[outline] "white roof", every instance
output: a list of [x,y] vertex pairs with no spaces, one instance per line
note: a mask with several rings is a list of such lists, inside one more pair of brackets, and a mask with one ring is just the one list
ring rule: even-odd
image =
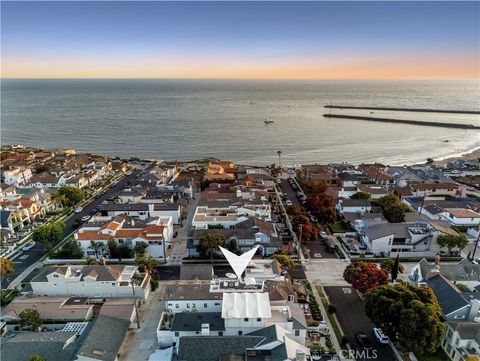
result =
[[222,318],[226,319],[229,318],[271,318],[271,311],[268,293],[253,292],[246,292],[242,293],[238,292],[223,292],[222,309]]

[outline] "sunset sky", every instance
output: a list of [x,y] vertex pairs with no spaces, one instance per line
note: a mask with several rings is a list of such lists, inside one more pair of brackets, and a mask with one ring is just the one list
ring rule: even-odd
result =
[[265,2],[261,3],[243,2],[193,2],[3,2],[1,18],[2,78],[49,78],[53,77],[130,78],[451,78],[480,77],[480,2]]

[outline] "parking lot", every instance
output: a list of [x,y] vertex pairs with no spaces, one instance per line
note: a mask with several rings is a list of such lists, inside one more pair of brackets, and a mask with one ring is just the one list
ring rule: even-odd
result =
[[[342,329],[349,341],[350,347],[354,350],[359,352],[356,358],[358,360],[369,360],[373,359],[373,351],[374,349],[377,356],[374,360],[381,361],[392,361],[396,360],[389,346],[379,343],[373,334],[374,325],[366,315],[362,300],[354,289],[350,287],[345,287],[331,286],[329,287],[324,287],[325,292],[329,299],[331,304],[335,305],[337,310],[336,315]],[[360,356],[363,349],[356,338],[356,335],[360,332],[365,334],[373,347],[369,355],[364,354],[364,358]]]
[[304,245],[308,250],[311,259],[317,259],[321,258],[334,259],[338,258],[336,253],[334,250],[333,252],[329,250],[326,243],[320,240],[319,241],[309,242],[303,242]]

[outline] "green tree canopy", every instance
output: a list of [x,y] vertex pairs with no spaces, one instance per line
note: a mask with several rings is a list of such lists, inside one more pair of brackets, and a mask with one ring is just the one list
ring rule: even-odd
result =
[[5,258],[0,258],[0,277],[14,273],[14,263],[9,260]]
[[237,240],[235,239],[231,239],[228,245],[228,250],[233,253],[238,254],[240,254],[240,250],[238,246]]
[[65,242],[61,248],[56,252],[55,251],[54,257],[60,259],[79,259],[83,258],[84,254],[79,244],[76,240],[70,240],[66,242]]
[[45,358],[39,355],[32,355],[31,357],[30,355],[29,361],[48,361]]
[[385,270],[389,272],[390,273],[392,278],[392,282],[397,278],[398,274],[399,273],[403,273],[404,271],[404,267],[403,265],[399,263],[399,257],[397,254],[397,258],[395,260],[391,259],[387,259],[380,262],[380,268]]
[[213,255],[219,251],[219,246],[225,246],[225,240],[223,234],[213,233],[201,237],[198,247],[199,252],[210,257],[211,262],[213,265]]
[[37,310],[31,309],[24,309],[19,315],[20,320],[19,321],[19,326],[22,328],[29,327],[33,331],[38,331],[38,330],[42,324],[39,313]]
[[64,223],[59,221],[57,221],[52,223],[48,223],[38,227],[33,231],[32,236],[33,241],[46,244],[48,249],[52,249],[53,245],[63,239],[64,231],[66,227]]
[[448,253],[451,254],[452,249],[457,248],[461,251],[464,247],[465,248],[468,243],[468,239],[463,235],[453,235],[447,234],[449,235],[442,235],[438,236],[437,241],[438,245],[444,248],[448,248]]
[[354,199],[370,199],[371,196],[370,193],[361,191],[354,194],[349,198]]
[[407,205],[401,202],[398,196],[391,194],[393,195],[387,195],[380,198],[377,202],[382,207],[383,214],[388,221],[392,223],[399,223],[404,222],[405,218],[405,213],[409,211],[409,209]]
[[72,207],[80,202],[85,199],[85,193],[80,189],[76,187],[67,185],[60,188],[55,193],[53,197],[59,201],[65,206]]
[[400,283],[393,286],[389,285],[384,285],[370,291],[365,294],[365,303],[366,313],[376,326],[381,328],[393,341],[398,341],[405,347],[416,354],[433,353],[439,348],[444,336],[445,327],[441,319],[441,310],[434,293],[429,287],[417,287]]
[[155,272],[159,262],[152,257],[150,256],[144,256],[142,257],[138,257],[135,259],[135,263],[138,268],[139,268],[140,272],[145,272],[151,275]]
[[282,265],[289,268],[293,268],[295,265],[293,261],[286,255],[278,254],[276,254],[271,257],[276,260]]

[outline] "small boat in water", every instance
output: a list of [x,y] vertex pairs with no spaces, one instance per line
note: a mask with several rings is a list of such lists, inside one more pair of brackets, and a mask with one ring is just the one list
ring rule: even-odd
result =
[[264,121],[265,124],[269,124],[274,123],[274,121],[269,119],[270,118],[265,118]]

